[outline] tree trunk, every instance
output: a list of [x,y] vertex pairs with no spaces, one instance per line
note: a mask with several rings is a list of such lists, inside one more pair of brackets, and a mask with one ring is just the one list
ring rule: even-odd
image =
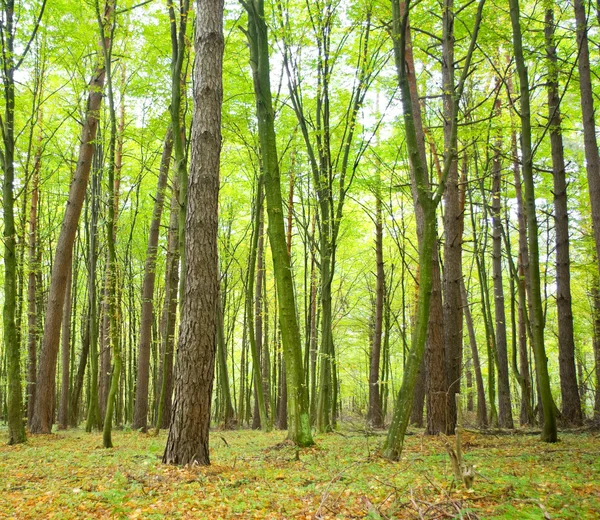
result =
[[82,317],[82,324],[81,328],[83,332],[82,345],[77,371],[75,376],[74,376],[69,405],[69,426],[74,427],[78,427],[79,413],[79,406],[89,354],[90,340],[90,328],[89,323],[91,315],[89,309]]
[[[495,317],[495,357],[498,373],[498,421],[501,428],[514,429],[512,413],[508,364],[508,352],[504,290],[502,268],[502,229],[501,206],[501,136],[497,136],[492,167],[492,189],[491,193],[492,201],[491,206],[493,231],[492,229],[493,249],[492,255]],[[496,107],[496,113],[500,112],[499,98]]]
[[267,33],[267,26],[264,19],[264,0],[254,0],[248,3],[249,27],[248,33],[251,52],[251,64],[253,72],[259,133],[265,180],[268,220],[268,231],[271,247],[279,308],[279,319],[286,369],[288,414],[289,425],[288,437],[300,446],[308,446],[313,444],[309,416],[308,390],[304,383],[300,334],[296,312],[294,288],[291,270],[291,261],[287,249],[278,159],[274,123],[274,115],[271,94],[269,71],[269,53]]
[[531,282],[530,298],[531,300],[533,327],[533,347],[536,363],[536,370],[539,382],[544,420],[542,440],[546,442],[557,442],[557,431],[554,404],[551,391],[544,340],[544,321],[540,282],[539,250],[538,239],[538,226],[536,212],[531,135],[530,104],[528,73],[523,53],[520,20],[520,13],[519,0],[510,0],[510,10],[513,33],[514,54],[520,83],[520,100],[522,168],[525,191],[529,253],[529,267]]
[[172,412],[173,376],[173,367],[175,336],[175,330],[177,318],[177,309],[179,281],[179,262],[178,195],[179,187],[176,175],[173,180],[173,191],[170,206],[170,215],[167,256],[167,266],[165,272],[165,299],[162,318],[163,330],[161,338],[162,342],[162,353],[163,357],[162,368],[161,388],[157,418],[157,428],[169,428]]
[[[458,162],[455,158],[450,166],[444,198],[444,233],[445,237],[444,252],[443,311],[445,343],[446,383],[447,390],[446,399],[446,434],[450,435],[454,434],[457,413],[455,395],[460,392],[461,383],[463,322],[460,285],[462,278],[462,250],[463,212],[459,198],[458,173]],[[443,34],[442,39],[443,49],[442,68],[444,99],[444,138],[445,148],[455,147],[457,143],[452,143],[452,119],[453,95],[455,87],[454,68],[454,0],[445,0],[443,14]]]
[[380,178],[377,185],[376,201],[375,231],[376,275],[376,290],[375,313],[374,328],[369,371],[369,403],[367,420],[373,428],[383,428],[384,418],[382,412],[380,369],[382,337],[385,285],[385,279],[383,255],[383,236],[382,207],[380,187]]
[[578,65],[582,115],[587,176],[589,193],[592,211],[592,222],[599,270],[600,268],[600,157],[597,144],[595,118],[595,112],[590,64],[587,24],[586,8],[583,0],[573,0],[577,29],[577,41],[579,50]]
[[222,71],[224,43],[223,30],[223,0],[197,0],[195,41],[196,59],[194,70],[194,112],[186,222],[186,281],[179,338],[172,419],[163,459],[165,463],[185,465],[195,463],[206,465],[210,464],[208,441],[218,319],[218,254],[217,249],[218,217],[219,169],[221,142]]
[[[54,258],[42,344],[37,383],[34,415],[30,427],[32,433],[51,434],[53,404],[52,399],[58,352],[62,314],[68,270],[72,260],[73,247],[87,186],[95,145],[96,133],[102,100],[105,75],[105,61],[100,58],[90,85],[85,120],[83,125],[79,157],[74,177],[69,190],[69,199],[66,208]],[[113,17],[113,1],[107,0],[104,7],[103,21],[105,28],[104,34],[109,35]],[[110,36],[105,36],[103,45],[109,45]]]
[[132,428],[136,430],[140,429],[145,432],[147,428],[148,402],[149,371],[150,367],[150,353],[152,326],[154,315],[154,291],[157,254],[160,226],[171,158],[173,144],[172,135],[172,127],[169,126],[164,142],[151,223],[150,227],[146,257],[144,277],[142,288],[142,303],[136,385],[136,392],[134,414]]
[[548,67],[548,78],[547,82],[548,96],[549,126],[553,171],[553,183],[556,244],[556,294],[558,329],[559,366],[562,402],[562,419],[565,423],[577,426],[582,424],[581,402],[578,390],[575,363],[575,349],[571,300],[570,274],[569,227],[568,217],[567,190],[561,123],[560,96],[558,80],[558,60],[555,39],[554,7],[546,9],[545,22],[545,32]]
[[67,285],[63,310],[62,336],[61,339],[61,383],[60,400],[58,416],[58,430],[66,430],[68,426],[68,411],[69,401],[70,373],[69,371],[70,365],[71,329],[72,299],[71,295],[72,291],[72,276],[73,270],[71,265],[67,279]]
[[37,352],[39,333],[38,322],[39,318],[36,305],[38,289],[36,285],[36,281],[37,273],[40,268],[38,261],[37,229],[39,191],[39,174],[41,163],[41,149],[40,147],[34,161],[31,202],[29,224],[29,237],[28,260],[29,264],[28,285],[28,366],[27,389],[27,411],[28,423],[30,426],[33,415],[35,400]]
[[475,375],[477,394],[477,427],[484,428],[488,427],[487,410],[485,396],[485,389],[477,345],[476,337],[467,294],[464,282],[464,278],[461,281],[461,299],[464,311],[465,320],[468,331],[471,350],[471,354]]

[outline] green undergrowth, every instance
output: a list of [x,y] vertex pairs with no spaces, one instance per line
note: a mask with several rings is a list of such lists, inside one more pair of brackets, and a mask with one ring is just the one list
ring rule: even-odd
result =
[[166,438],[164,430],[158,438],[136,432],[114,431],[114,449],[103,449],[101,433],[88,434],[78,429],[47,436],[31,436],[24,446],[0,446],[0,518],[272,518],[307,519],[360,518],[436,518],[577,519],[600,517],[600,436],[596,433],[561,433],[559,444],[543,444],[536,435],[501,435],[464,433],[465,462],[475,465],[476,476],[473,490],[467,491],[453,481],[453,471],[442,440],[415,432],[408,436],[403,457],[400,463],[390,463],[377,455],[384,436],[357,430],[343,429],[337,433],[316,436],[316,447],[298,450],[284,441],[284,432],[263,433],[255,431],[213,431],[211,435],[212,466],[182,468],[163,465],[160,461]]

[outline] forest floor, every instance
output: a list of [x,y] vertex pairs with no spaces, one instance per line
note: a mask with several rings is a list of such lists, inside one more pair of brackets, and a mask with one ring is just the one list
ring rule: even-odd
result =
[[[251,430],[211,432],[211,466],[178,468],[160,463],[167,432],[163,431],[159,437],[128,431],[114,431],[114,449],[103,449],[101,433],[86,434],[83,430],[72,430],[48,436],[30,436],[26,444],[12,447],[0,445],[0,518],[263,518],[267,519],[400,518],[432,519],[437,518],[575,519],[600,518],[600,432],[561,433],[559,444],[543,444],[535,434],[500,435],[465,432],[463,441],[465,462],[475,466],[474,490],[468,491],[454,482],[452,467],[442,438],[424,437],[419,431],[408,436],[402,460],[395,464],[382,459],[376,454],[385,437],[346,427],[338,433],[316,436],[316,447],[298,450],[283,441],[283,432],[263,433]],[[0,434],[6,439],[6,429],[1,427]]]

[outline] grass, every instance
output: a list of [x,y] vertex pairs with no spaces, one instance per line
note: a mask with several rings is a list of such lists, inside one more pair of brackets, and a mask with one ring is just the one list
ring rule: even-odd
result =
[[[467,432],[464,437],[466,463],[474,464],[477,475],[472,492],[454,484],[452,468],[441,439],[415,434],[409,436],[401,463],[389,463],[376,455],[383,438],[345,429],[338,434],[316,435],[317,447],[298,450],[283,441],[283,432],[213,431],[211,439],[212,466],[184,468],[163,465],[160,460],[166,439],[166,431],[155,437],[134,432],[114,431],[114,449],[103,449],[101,433],[87,434],[79,429],[46,436],[30,436],[26,445],[0,447],[0,518],[247,518],[273,519],[394,518],[432,518],[579,519],[600,517],[600,435],[593,433],[561,433],[559,444],[542,444],[536,435],[484,435]],[[6,430],[0,428],[0,434],[6,438]]]

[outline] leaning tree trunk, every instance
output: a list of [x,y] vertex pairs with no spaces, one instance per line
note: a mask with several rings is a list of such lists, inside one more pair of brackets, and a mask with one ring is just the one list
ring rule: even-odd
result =
[[[106,69],[104,61],[101,56],[90,84],[85,120],[83,125],[79,157],[73,180],[69,190],[69,199],[66,208],[54,258],[42,344],[37,382],[34,416],[30,428],[31,432],[50,434],[52,426],[53,397],[53,388],[56,370],[64,298],[69,267],[72,260],[73,247],[87,186],[95,145],[96,132],[100,113]],[[114,0],[106,0],[103,17],[105,41],[102,45],[109,45],[114,6]]]
[[208,442],[218,320],[218,254],[217,249],[218,219],[219,169],[221,144],[222,71],[224,45],[223,26],[223,0],[197,0],[197,10],[195,40],[196,60],[194,68],[194,112],[191,150],[191,165],[189,178],[186,223],[186,280],[177,358],[175,388],[172,418],[163,462],[182,465],[195,463],[206,465],[210,463]]

